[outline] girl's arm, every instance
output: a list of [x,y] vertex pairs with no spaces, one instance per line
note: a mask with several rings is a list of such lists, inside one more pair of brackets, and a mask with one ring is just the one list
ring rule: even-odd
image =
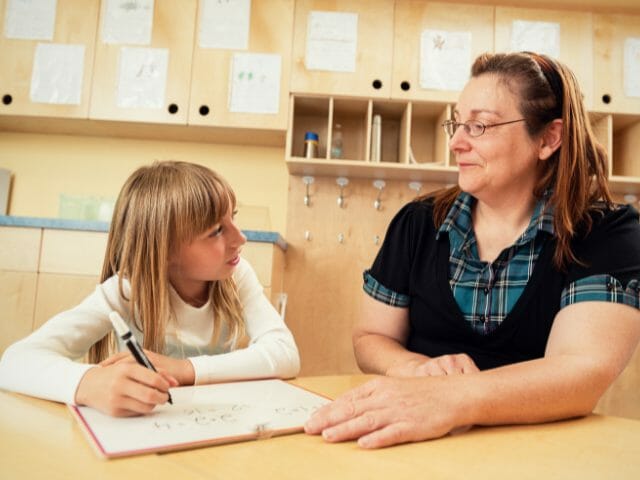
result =
[[250,339],[248,347],[227,353],[209,356],[209,355],[189,358],[195,369],[195,384],[202,384],[223,381],[269,377],[288,378],[294,377],[299,372],[300,366],[299,354],[293,337],[283,320],[267,299],[253,269],[246,260],[241,259],[234,277],[236,281],[243,310],[247,333]]
[[0,362],[0,387],[33,396],[68,403],[74,403],[75,392],[82,377],[93,366],[79,362],[91,346],[111,330],[111,326],[107,316],[112,309],[118,309],[119,305],[108,292],[110,282],[117,279],[110,279],[101,285],[80,304],[72,309],[56,315],[27,337],[10,346],[4,353]]
[[555,319],[544,358],[471,374],[407,379],[379,378],[347,393],[333,403],[319,410],[305,426],[308,433],[321,434],[329,441],[340,441],[357,438],[360,446],[372,448],[439,437],[455,429],[469,425],[489,425],[542,422],[588,414],[608,387],[627,364],[640,338],[640,311],[630,306],[603,302],[581,302],[563,308]]
[[5,352],[0,363],[0,387],[9,390],[41,398],[72,404],[76,403],[90,406],[112,415],[129,415],[149,412],[157,404],[166,402],[168,387],[177,385],[177,381],[166,374],[159,374],[135,364],[114,365],[103,367],[79,362],[91,346],[112,330],[108,315],[113,309],[126,316],[125,306],[119,294],[116,276],[112,277],[102,284],[79,305],[68,311],[58,314],[29,336],[9,347]]

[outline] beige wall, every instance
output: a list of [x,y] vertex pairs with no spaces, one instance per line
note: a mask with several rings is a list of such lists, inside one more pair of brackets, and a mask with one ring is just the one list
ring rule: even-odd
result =
[[284,159],[284,148],[132,139],[0,132],[0,168],[9,168],[14,174],[9,214],[17,216],[58,217],[59,194],[111,197],[115,198],[125,179],[137,166],[157,160],[176,159],[207,165],[220,173],[234,186],[240,206],[239,224],[243,228],[273,230],[284,234],[286,226],[287,184],[288,176]]

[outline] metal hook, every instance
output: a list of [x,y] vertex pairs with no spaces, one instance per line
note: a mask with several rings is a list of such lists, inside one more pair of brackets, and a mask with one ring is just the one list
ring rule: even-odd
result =
[[418,196],[422,188],[422,183],[418,181],[413,181],[408,184],[408,185],[410,189],[415,191],[416,192],[416,196]]
[[374,207],[377,211],[381,209],[381,197],[382,191],[386,185],[385,181],[383,180],[375,180],[373,183],[374,189],[375,187],[378,191],[377,197],[374,203]]
[[344,208],[344,198],[343,191],[345,186],[348,185],[349,181],[346,177],[339,177],[335,180],[340,189],[340,193],[338,199],[337,198],[337,203],[340,208]]
[[302,180],[306,187],[306,192],[304,198],[304,205],[306,206],[310,206],[311,202],[309,192],[309,186],[314,183],[314,177],[312,176],[304,176],[303,175]]

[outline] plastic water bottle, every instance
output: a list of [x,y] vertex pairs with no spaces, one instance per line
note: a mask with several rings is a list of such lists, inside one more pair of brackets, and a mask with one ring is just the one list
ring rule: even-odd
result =
[[341,124],[336,123],[334,131],[332,136],[331,149],[331,158],[337,159],[342,158],[343,152],[343,140]]

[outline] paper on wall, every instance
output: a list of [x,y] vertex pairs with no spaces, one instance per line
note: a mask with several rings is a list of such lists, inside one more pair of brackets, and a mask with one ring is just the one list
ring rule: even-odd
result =
[[233,112],[275,114],[279,113],[281,66],[281,55],[274,54],[237,53],[232,58],[230,85],[229,110]]
[[38,103],[61,104],[70,104],[77,105],[81,103],[81,98],[83,79],[85,45],[51,44],[40,43],[36,46],[30,88],[30,98],[32,102]]
[[162,108],[165,102],[165,94],[169,54],[168,49],[158,49],[135,47],[122,47],[120,53],[119,72],[117,90],[117,106],[123,108]]
[[305,65],[308,70],[320,70],[340,72],[355,72],[358,29],[358,17],[357,13],[311,11],[308,17]]
[[437,30],[424,30],[421,35],[420,66],[420,86],[426,89],[449,90],[461,90],[469,79],[471,62],[471,44],[472,36],[471,32],[457,32]]
[[108,44],[120,44],[149,45],[151,41],[153,21],[154,5],[154,0],[107,0],[103,3],[102,22],[102,42]]
[[547,55],[553,58],[559,58],[560,52],[560,24],[553,22],[515,20],[512,22],[511,37],[511,52],[528,51]]
[[38,40],[53,40],[54,35],[57,0],[8,0],[6,8],[4,30],[5,37],[15,39]]
[[248,49],[249,39],[251,0],[228,0],[224,2],[217,0],[200,0],[200,6],[201,12],[199,30],[199,47],[204,48],[211,48],[243,50]]
[[628,97],[640,97],[640,37],[629,37],[625,39],[624,48],[624,65],[623,69],[624,73],[624,94]]

